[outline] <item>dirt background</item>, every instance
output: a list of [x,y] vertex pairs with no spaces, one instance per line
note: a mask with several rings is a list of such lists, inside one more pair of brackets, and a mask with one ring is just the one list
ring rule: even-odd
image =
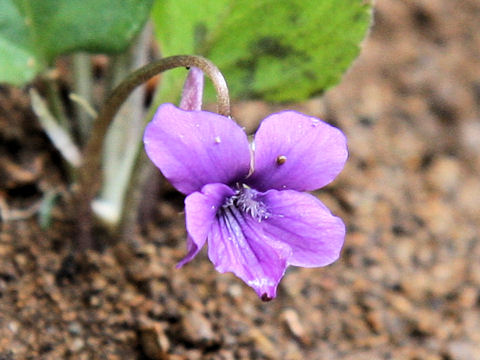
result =
[[298,105],[272,107],[259,102],[237,103],[234,110],[237,119],[253,129],[269,111],[292,107],[323,118],[343,129],[349,138],[350,159],[344,171],[335,182],[317,194],[347,224],[348,232],[341,259],[330,267],[313,269],[290,268],[279,287],[277,299],[263,304],[252,290],[231,274],[217,274],[204,253],[180,271],[173,267],[184,254],[183,198],[166,184],[155,207],[155,217],[138,236],[140,247],[131,266],[120,265],[108,247],[102,252],[90,252],[88,269],[80,274],[68,271],[68,240],[74,237],[75,216],[68,212],[68,196],[54,208],[52,227],[42,230],[35,215],[39,199],[51,190],[67,190],[60,158],[38,127],[24,91],[0,86],[0,202],[2,213],[0,244],[0,359],[356,359],[391,359],[466,360],[480,359],[480,80],[480,2],[476,0],[379,0],[376,5],[375,24],[358,60],[339,86],[321,98]]

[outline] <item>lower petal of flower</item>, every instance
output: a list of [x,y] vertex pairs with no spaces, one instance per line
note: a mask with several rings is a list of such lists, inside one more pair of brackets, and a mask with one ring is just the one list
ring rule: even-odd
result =
[[241,211],[236,206],[232,205],[221,209],[217,216],[217,220],[212,227],[208,239],[208,253],[210,260],[214,263],[216,270],[222,273],[227,272],[232,272],[247,283],[265,301],[273,299],[276,295],[277,286],[284,273],[287,266],[287,259],[291,252],[288,246],[264,234],[260,223],[249,214]]

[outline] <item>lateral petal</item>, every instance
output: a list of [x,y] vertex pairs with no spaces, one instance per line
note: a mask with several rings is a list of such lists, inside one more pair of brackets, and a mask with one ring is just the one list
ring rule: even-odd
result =
[[234,195],[234,190],[223,184],[208,184],[202,188],[201,192],[195,192],[187,196],[185,200],[185,222],[188,235],[187,240],[187,255],[177,264],[177,268],[181,267],[192,260],[204,246],[213,223],[216,221],[216,215],[219,209],[222,205],[227,197]]
[[291,247],[292,252],[287,261],[288,265],[307,267],[316,267],[329,265],[338,259],[344,242],[345,234],[345,225],[341,219],[331,214],[330,210],[319,200],[311,194],[288,190],[281,191],[271,190],[257,197],[263,202],[270,212],[270,216],[261,222],[264,235],[277,239]]

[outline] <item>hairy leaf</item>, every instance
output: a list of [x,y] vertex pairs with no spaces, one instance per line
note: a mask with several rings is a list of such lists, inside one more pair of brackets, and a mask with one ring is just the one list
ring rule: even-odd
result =
[[225,74],[233,95],[237,97],[261,97],[275,101],[300,100],[321,92],[337,83],[342,75],[359,53],[360,45],[366,34],[371,21],[371,4],[366,0],[204,0],[192,2],[185,0],[156,0],[153,15],[157,35],[164,56],[182,53],[203,55],[211,59]]
[[19,85],[29,81],[39,72],[43,71],[59,55],[79,51],[84,51],[96,53],[113,53],[123,51],[128,45],[132,39],[141,29],[149,14],[153,0],[0,0],[0,82],[6,82]]

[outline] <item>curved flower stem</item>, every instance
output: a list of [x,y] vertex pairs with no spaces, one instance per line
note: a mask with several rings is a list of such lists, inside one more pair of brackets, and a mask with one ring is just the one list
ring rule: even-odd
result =
[[93,246],[90,232],[93,224],[91,208],[91,203],[97,192],[99,183],[98,178],[99,169],[101,164],[101,152],[105,136],[111,123],[123,103],[134,89],[150,78],[164,71],[179,67],[196,67],[201,69],[212,81],[217,93],[218,113],[225,116],[230,116],[230,106],[228,90],[224,77],[215,65],[207,59],[199,56],[181,55],[164,58],[151,63],[137,70],[130,75],[116,87],[102,108],[93,126],[90,139],[86,145],[82,164],[78,172],[78,188],[76,200],[78,207],[78,213],[79,237],[77,247],[84,250]]

